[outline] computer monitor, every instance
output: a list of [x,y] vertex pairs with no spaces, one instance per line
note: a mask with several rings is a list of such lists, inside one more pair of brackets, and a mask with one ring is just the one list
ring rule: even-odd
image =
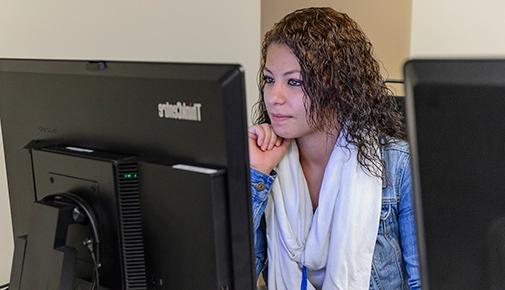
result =
[[505,280],[505,186],[505,60],[413,60],[406,63],[404,69],[406,85],[408,134],[412,152],[414,193],[423,289],[503,289]]
[[[51,221],[51,230],[58,232],[59,238],[52,237],[54,245],[75,245],[77,265],[71,274],[88,281],[95,273],[89,273],[89,256],[83,246],[79,247],[85,225],[78,225],[75,210],[75,201],[57,194],[69,193],[80,198],[94,210],[102,236],[99,249],[102,259],[100,285],[106,289],[245,289],[255,289],[255,284],[250,205],[246,107],[243,69],[240,65],[165,63],[1,59],[0,64],[0,110],[15,246],[12,279],[20,280],[23,275],[20,264],[30,244],[36,244],[30,236],[44,236],[47,232],[43,219]],[[140,201],[140,214],[134,209],[126,209],[126,217],[119,213],[120,197],[116,194],[122,190],[128,192],[138,190],[140,200],[125,199],[125,204],[134,206]],[[132,243],[130,270],[118,269],[126,265],[124,251]],[[142,276],[143,271],[146,280],[137,285],[129,284],[127,275]],[[63,234],[57,229],[62,219],[69,223]],[[130,242],[124,242],[124,234],[137,231]],[[39,244],[31,247],[36,257],[43,248]],[[142,226],[138,233],[138,221],[130,217],[141,218]],[[122,228],[129,222],[132,228]],[[49,273],[47,269],[40,269],[41,273]],[[51,209],[42,212],[38,208]],[[32,218],[36,214],[44,218]]]

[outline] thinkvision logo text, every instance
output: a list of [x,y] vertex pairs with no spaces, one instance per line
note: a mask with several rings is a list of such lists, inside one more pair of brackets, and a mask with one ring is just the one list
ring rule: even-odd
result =
[[169,102],[159,104],[158,107],[159,118],[166,118],[180,120],[185,120],[196,121],[201,122],[201,115],[202,105],[199,103],[191,103],[187,104],[186,102],[178,102],[174,104],[170,104]]

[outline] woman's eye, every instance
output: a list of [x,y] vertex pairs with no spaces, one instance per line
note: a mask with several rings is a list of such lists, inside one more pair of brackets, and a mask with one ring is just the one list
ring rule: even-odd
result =
[[268,76],[264,76],[263,79],[265,83],[273,83],[273,78]]
[[301,86],[303,82],[302,80],[294,79],[289,79],[288,82],[289,85],[292,86]]

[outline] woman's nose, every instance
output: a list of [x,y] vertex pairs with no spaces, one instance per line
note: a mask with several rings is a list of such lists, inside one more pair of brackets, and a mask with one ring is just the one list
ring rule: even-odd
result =
[[270,104],[283,104],[285,101],[285,91],[282,85],[277,83],[274,83],[268,93],[268,100]]

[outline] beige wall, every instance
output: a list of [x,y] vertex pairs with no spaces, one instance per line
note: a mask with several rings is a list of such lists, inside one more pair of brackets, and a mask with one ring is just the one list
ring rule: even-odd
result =
[[258,64],[258,53],[260,6],[259,0],[243,1],[224,0],[210,1],[199,0],[187,1],[146,1],[122,0],[101,1],[95,0],[83,1],[45,0],[47,1],[3,0],[0,9],[0,57],[88,59],[170,61],[227,62],[238,62],[244,65],[246,71],[248,96],[256,99],[257,91],[255,82]]
[[411,57],[440,57],[449,56],[453,57],[480,56],[505,56],[505,0],[483,0],[479,1],[467,0],[413,0],[411,51]]
[[[262,0],[261,5],[261,27],[262,35],[276,22],[281,19],[284,15],[294,10],[299,8],[315,6],[318,7],[327,6],[346,13],[358,23],[365,32],[373,44],[376,58],[382,63],[382,68],[383,74],[386,78],[395,79],[401,79],[403,62],[409,57],[410,34],[411,12],[411,1],[401,0],[384,0],[380,1],[372,0],[333,0],[329,1],[321,0]],[[394,87],[395,93],[402,94],[402,89]]]
[[[237,0],[195,1],[148,1],[120,0],[100,1],[96,0],[84,1],[51,0],[39,1],[13,0],[2,0],[0,6],[0,57],[78,59],[135,60],[165,61],[226,62],[240,63],[245,67],[248,101],[250,105],[257,97],[256,78],[259,56],[260,22],[260,0],[235,1]],[[0,284],[9,279],[13,244],[5,176],[3,146],[0,142]]]

